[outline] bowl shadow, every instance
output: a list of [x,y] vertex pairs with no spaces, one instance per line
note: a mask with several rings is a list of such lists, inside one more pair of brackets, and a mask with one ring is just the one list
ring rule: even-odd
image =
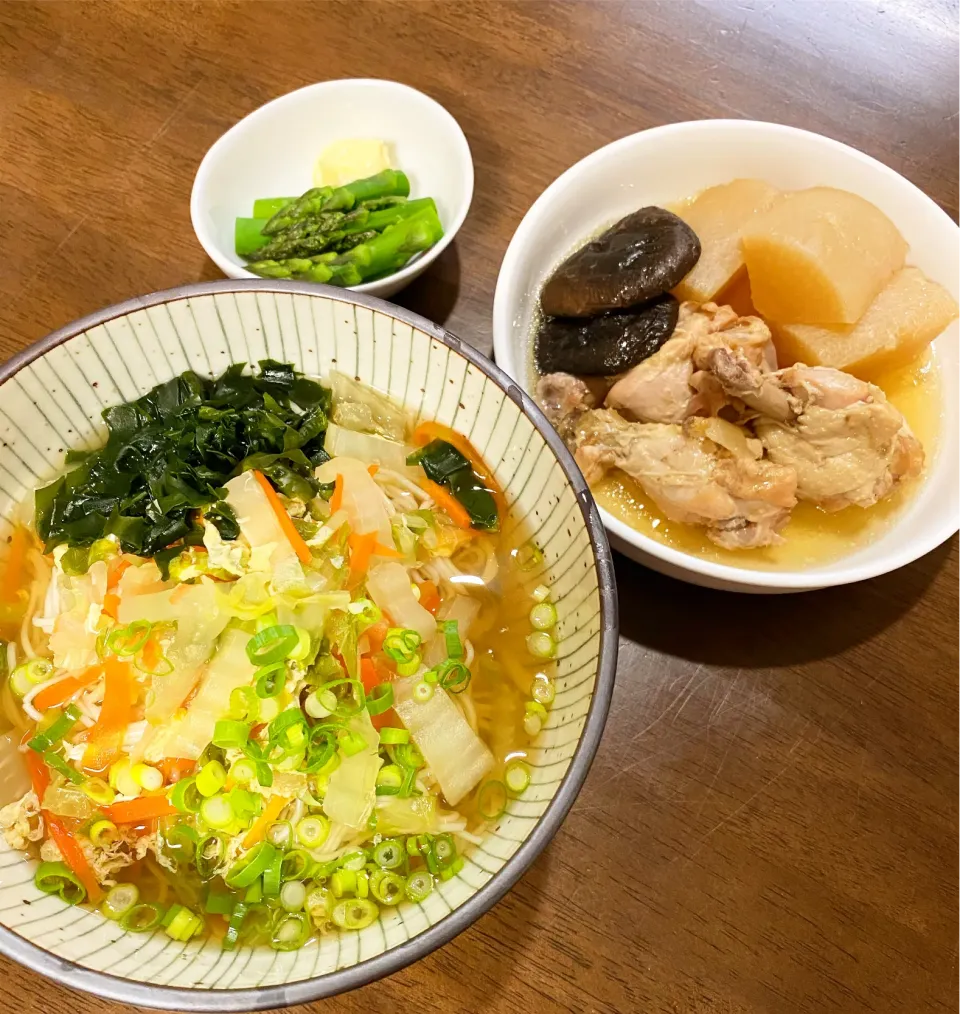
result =
[[956,536],[911,565],[868,581],[798,594],[756,595],[719,591],[689,584],[654,572],[615,552],[614,557],[620,603],[620,633],[625,638],[662,653],[700,663],[749,668],[791,665],[830,657],[876,636],[914,606],[945,564],[956,541]]
[[456,305],[460,288],[460,260],[456,241],[449,245],[425,271],[402,290],[388,299],[394,303],[441,325],[445,323]]

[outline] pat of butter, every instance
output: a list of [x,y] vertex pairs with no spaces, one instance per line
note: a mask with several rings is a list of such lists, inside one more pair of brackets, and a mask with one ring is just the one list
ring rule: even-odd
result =
[[371,176],[391,167],[391,162],[387,145],[383,141],[375,139],[344,139],[332,143],[321,153],[314,170],[314,185],[336,187]]

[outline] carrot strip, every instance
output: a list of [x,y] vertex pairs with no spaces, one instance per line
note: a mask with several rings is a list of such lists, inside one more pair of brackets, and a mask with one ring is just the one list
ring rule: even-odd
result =
[[195,767],[196,763],[194,760],[187,758],[164,758],[157,765],[164,777],[164,781],[169,784],[175,783],[184,777]]
[[124,824],[139,823],[178,813],[176,808],[164,794],[153,796],[142,796],[129,800],[120,801],[104,808],[104,812],[108,818],[116,824]]
[[66,864],[72,869],[87,891],[87,900],[94,904],[98,903],[103,895],[100,885],[79,843],[60,818],[43,811],[46,825]]
[[335,478],[334,486],[334,490],[329,501],[331,516],[341,509],[342,503],[344,482],[342,474],[338,473]]
[[98,719],[90,731],[90,736],[81,765],[89,774],[100,774],[116,759],[121,750],[126,729],[132,719],[134,696],[136,685],[131,672],[130,663],[109,656],[103,665],[105,680],[104,698]]
[[349,560],[349,578],[348,585],[353,586],[359,584],[367,572],[371,558],[377,547],[377,532],[371,532],[366,534],[350,533],[347,540],[350,551]]
[[370,476],[373,477],[376,475],[380,467],[378,463],[374,463],[368,466],[367,470]]
[[436,584],[432,581],[424,581],[419,585],[420,595],[419,603],[431,613],[435,615],[441,603],[441,598]]
[[103,600],[102,611],[114,620],[118,620],[118,614],[120,599],[117,589],[122,575],[131,565],[129,560],[120,558],[111,565],[108,575],[107,589]]
[[37,710],[44,711],[60,705],[79,691],[97,680],[103,672],[103,665],[99,663],[88,667],[45,688],[34,696],[33,703]]
[[470,463],[473,470],[486,486],[493,496],[501,519],[506,515],[506,501],[502,489],[481,456],[466,438],[452,429],[438,422],[424,422],[417,426],[413,433],[412,438],[415,445],[421,447],[436,439],[444,441],[455,447]]
[[418,483],[448,515],[457,526],[466,529],[471,528],[471,520],[467,511],[452,494],[438,484],[428,479],[423,479]]
[[293,522],[272,486],[265,476],[259,470],[253,470],[253,474],[263,491],[279,522],[280,526],[302,564],[311,562],[312,556],[309,548],[294,526]]
[[269,801],[259,817],[249,830],[243,840],[243,847],[248,849],[262,840],[268,826],[276,820],[280,813],[290,800],[278,795],[270,796]]
[[389,629],[389,625],[386,621],[382,620],[365,630],[365,635],[368,639],[371,653],[379,652],[382,648],[383,642]]
[[29,774],[32,787],[37,796],[39,803],[42,807],[43,797],[51,781],[49,769],[40,755],[30,749],[23,755]]

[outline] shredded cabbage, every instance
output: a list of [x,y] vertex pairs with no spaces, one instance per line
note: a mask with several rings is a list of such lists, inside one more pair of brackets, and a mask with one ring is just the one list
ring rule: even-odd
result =
[[319,481],[326,484],[335,482],[338,475],[342,477],[342,508],[346,513],[351,531],[358,534],[376,532],[380,543],[387,547],[392,547],[392,531],[387,511],[385,495],[370,475],[366,464],[356,458],[340,456],[324,463],[317,468],[315,474]]
[[347,456],[366,461],[378,463],[387,468],[402,470],[406,468],[406,459],[411,450],[401,443],[377,435],[350,430],[332,423],[328,427],[325,440],[324,449],[332,457]]
[[343,756],[339,765],[329,776],[323,803],[323,812],[332,821],[339,822],[354,830],[365,828],[376,803],[376,777],[383,762],[378,753],[379,737],[370,720],[365,711],[348,725],[350,731],[364,737],[366,748],[350,756]]
[[367,589],[371,597],[378,607],[389,615],[395,626],[413,629],[419,634],[423,642],[429,641],[436,632],[436,620],[419,602],[413,592],[409,575],[405,567],[395,562],[386,562],[378,565],[369,572],[367,579]]
[[405,412],[386,396],[338,371],[331,371],[329,381],[333,394],[333,422],[345,428],[372,433],[397,440],[402,440],[406,429],[407,419]]
[[394,682],[394,707],[439,783],[448,803],[453,807],[476,786],[493,765],[494,759],[490,751],[472,729],[459,709],[444,689],[437,687],[432,697],[426,702],[414,701],[413,688],[420,680],[415,676]]

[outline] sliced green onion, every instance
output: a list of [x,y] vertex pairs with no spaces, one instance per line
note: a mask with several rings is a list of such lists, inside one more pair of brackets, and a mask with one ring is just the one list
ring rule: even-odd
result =
[[203,879],[207,879],[219,870],[223,863],[226,853],[226,844],[223,836],[219,834],[207,834],[197,843],[195,862],[198,872]]
[[145,620],[136,620],[123,627],[117,628],[111,631],[107,637],[106,644],[107,651],[120,657],[125,657],[134,655],[143,648],[149,638],[153,624]]
[[120,919],[130,911],[139,901],[139,888],[134,884],[118,884],[109,890],[101,905],[101,911],[108,918],[115,921]]
[[234,907],[229,920],[227,931],[222,942],[222,948],[225,950],[232,950],[236,947],[239,937],[240,931],[248,910],[248,906],[244,903],[238,902]]
[[269,750],[267,759],[277,764],[284,757],[306,750],[309,732],[306,719],[302,711],[297,707],[285,710],[269,723],[268,730]]
[[179,823],[164,832],[167,848],[173,850],[177,859],[186,862],[192,861],[196,855],[196,850],[199,839],[197,832],[193,827],[185,823]]
[[407,744],[410,740],[410,732],[406,729],[391,727],[384,727],[379,730],[379,740],[381,744],[386,745]]
[[536,603],[541,603],[546,601],[550,598],[551,592],[549,587],[543,583],[533,589],[531,596]]
[[233,889],[246,888],[252,885],[264,872],[272,862],[278,851],[267,841],[261,841],[234,863],[227,872],[224,878],[226,885]]
[[379,910],[376,904],[367,899],[357,899],[344,899],[335,905],[331,913],[331,920],[341,928],[351,930],[359,930],[365,928],[373,923],[379,915]]
[[280,905],[288,912],[296,912],[302,910],[306,899],[306,888],[302,881],[296,880],[291,880],[284,883],[280,890]]
[[[365,693],[361,680],[348,678],[340,678],[326,682],[319,690],[334,692],[337,699],[336,713],[340,716],[347,718],[359,714],[365,706]],[[349,699],[336,694],[334,689],[341,686],[348,687],[352,690],[352,695]]]
[[309,631],[299,627],[295,627],[297,635],[297,643],[289,653],[287,657],[294,661],[303,661],[309,657],[312,645]]
[[534,737],[539,734],[547,720],[548,714],[543,705],[536,701],[528,701],[525,705],[524,729],[529,736]]
[[316,726],[311,730],[305,758],[305,770],[310,774],[321,772],[337,753],[338,747],[337,735],[331,727]]
[[382,613],[378,606],[370,599],[363,598],[349,604],[348,609],[350,613],[356,616],[360,627],[364,629],[377,623],[382,619]]
[[235,816],[228,797],[222,793],[204,799],[200,809],[200,818],[209,826],[218,830],[223,830],[229,827],[233,823]]
[[312,849],[319,848],[327,839],[330,829],[330,821],[324,816],[312,815],[303,818],[296,826],[296,838],[305,848]]
[[231,765],[229,773],[231,779],[235,782],[246,785],[251,783],[257,780],[256,766],[254,761],[246,757],[237,760]]
[[156,792],[162,787],[164,779],[163,775],[157,768],[141,762],[133,764],[130,770],[130,774],[134,781],[143,789],[149,792]]
[[164,917],[164,907],[156,903],[141,903],[136,905],[120,918],[120,925],[124,930],[132,932],[148,932],[157,928],[161,923]]
[[549,676],[544,673],[538,673],[533,680],[531,687],[531,695],[534,701],[538,703],[542,706],[549,706],[554,702],[556,693],[554,681]]
[[98,847],[102,847],[119,840],[119,835],[117,827],[115,823],[106,819],[95,820],[88,830],[88,836],[92,844]]
[[482,785],[477,798],[477,807],[480,814],[485,820],[495,820],[500,818],[505,811],[508,797],[506,787],[502,782],[495,780],[489,780]]
[[274,949],[280,951],[290,951],[300,949],[310,936],[311,926],[309,918],[303,912],[294,912],[286,915],[277,922],[270,939],[270,946]]
[[530,572],[536,569],[542,565],[544,561],[543,553],[532,540],[515,549],[512,553],[520,570],[524,572]]
[[402,767],[417,770],[425,766],[425,760],[420,750],[415,744],[408,743],[396,746],[393,750],[393,757],[396,763]]
[[251,725],[240,720],[220,720],[215,723],[212,739],[214,745],[223,749],[244,749],[250,734]]
[[304,700],[304,709],[308,716],[317,719],[327,718],[336,711],[339,702],[332,690],[315,690]]
[[65,902],[72,905],[81,903],[86,898],[87,892],[85,887],[75,873],[64,862],[41,862],[38,866],[34,877],[35,886],[41,891],[48,894],[56,894]]
[[258,877],[244,893],[244,903],[249,905],[258,904],[262,901],[263,897],[262,883],[262,879]]
[[[166,936],[179,942],[185,942],[197,934],[203,928],[203,922],[200,917],[184,906],[173,906],[164,918]],[[168,921],[171,912],[175,912],[173,918]]]
[[415,654],[409,661],[399,661],[394,664],[398,674],[405,677],[414,675],[420,668],[422,664],[422,659],[419,654]]
[[447,659],[437,669],[437,677],[439,685],[450,693],[461,693],[468,687],[471,679],[471,672],[464,663],[453,659]]
[[428,702],[434,695],[434,688],[429,682],[421,681],[414,686],[412,693],[413,698],[417,703],[424,704]]
[[44,753],[60,743],[63,739],[73,728],[82,716],[76,705],[70,704],[65,708],[60,716],[44,730],[38,733],[28,741],[28,747],[38,753]]
[[504,781],[509,792],[513,795],[519,795],[525,791],[531,782],[531,773],[527,764],[519,760],[514,760],[507,764],[504,773]]
[[377,866],[387,870],[394,869],[402,865],[406,857],[405,849],[401,841],[394,839],[386,839],[374,847],[372,857]]
[[418,870],[407,877],[405,884],[405,895],[411,902],[418,903],[423,901],[431,894],[434,884],[432,875],[428,871]]
[[181,813],[194,813],[199,812],[203,799],[196,785],[196,776],[190,776],[180,780],[174,784],[169,794],[170,801]]
[[357,871],[346,869],[338,869],[331,875],[330,882],[330,888],[335,897],[339,898],[346,894],[354,894],[357,889]]
[[343,868],[357,872],[364,869],[369,859],[369,854],[362,848],[341,857],[339,861]]
[[372,873],[370,880],[370,892],[376,901],[383,905],[390,906],[396,905],[403,899],[405,892],[405,880],[400,875],[384,870]]
[[277,662],[261,667],[254,675],[256,696],[261,699],[275,698],[283,691],[287,675],[287,670],[284,662]]
[[205,912],[209,914],[231,916],[236,900],[234,895],[229,892],[211,890],[207,896],[204,907]]
[[526,642],[527,648],[531,655],[537,658],[546,659],[555,658],[557,649],[556,644],[552,636],[545,631],[536,631],[527,636]]
[[376,789],[377,795],[394,795],[398,793],[403,784],[404,774],[400,766],[396,764],[387,764],[382,767],[376,776]]
[[15,694],[20,697],[26,696],[34,686],[44,682],[52,676],[54,669],[53,665],[48,659],[34,658],[21,663],[14,668],[10,676],[10,685]]
[[464,657],[464,648],[459,633],[458,621],[454,619],[442,621],[439,625],[440,631],[444,636],[447,656],[452,659],[460,659]]
[[229,713],[231,718],[238,721],[246,719],[252,721],[258,720],[260,710],[255,688],[249,686],[235,688],[231,691],[229,701]]
[[558,617],[556,608],[551,602],[540,602],[532,607],[529,614],[529,618],[532,626],[539,631],[547,631],[551,629],[556,625]]
[[407,628],[391,628],[384,639],[382,651],[394,662],[409,662],[417,653],[423,640],[417,631]]
[[366,696],[366,706],[368,713],[372,716],[381,714],[392,708],[394,701],[394,692],[392,684],[387,682],[375,686]]
[[293,839],[293,828],[291,822],[278,820],[270,824],[265,831],[264,837],[272,844],[279,849],[284,851],[291,846]]
[[281,711],[281,707],[277,698],[269,698],[263,699],[257,698],[258,702],[258,709],[257,720],[262,723],[268,723],[277,717]]
[[[60,755],[51,750],[49,750],[43,753],[43,761],[50,767],[57,771],[74,784],[81,784],[86,781],[85,776],[78,771],[71,765],[66,762]],[[111,789],[111,801],[114,794]],[[97,780],[102,782],[102,778]]]
[[290,624],[268,626],[255,634],[247,643],[246,650],[249,661],[256,666],[266,666],[283,661],[298,644],[299,636],[295,627]]
[[305,849],[295,848],[284,854],[281,866],[281,880],[285,883],[291,880],[305,880],[313,873],[316,863],[312,856]]
[[457,857],[457,850],[453,837],[447,832],[436,837],[433,842],[433,851],[438,864],[442,868],[450,865]]
[[463,856],[458,856],[450,865],[442,869],[439,874],[442,880],[447,881],[451,879],[455,876],[463,869],[465,862]]
[[282,882],[282,871],[283,853],[275,849],[274,854],[263,873],[263,892],[265,897],[275,897],[279,895]]
[[222,789],[226,782],[227,774],[222,764],[216,760],[211,760],[205,764],[196,776],[196,788],[203,797],[212,797]]

